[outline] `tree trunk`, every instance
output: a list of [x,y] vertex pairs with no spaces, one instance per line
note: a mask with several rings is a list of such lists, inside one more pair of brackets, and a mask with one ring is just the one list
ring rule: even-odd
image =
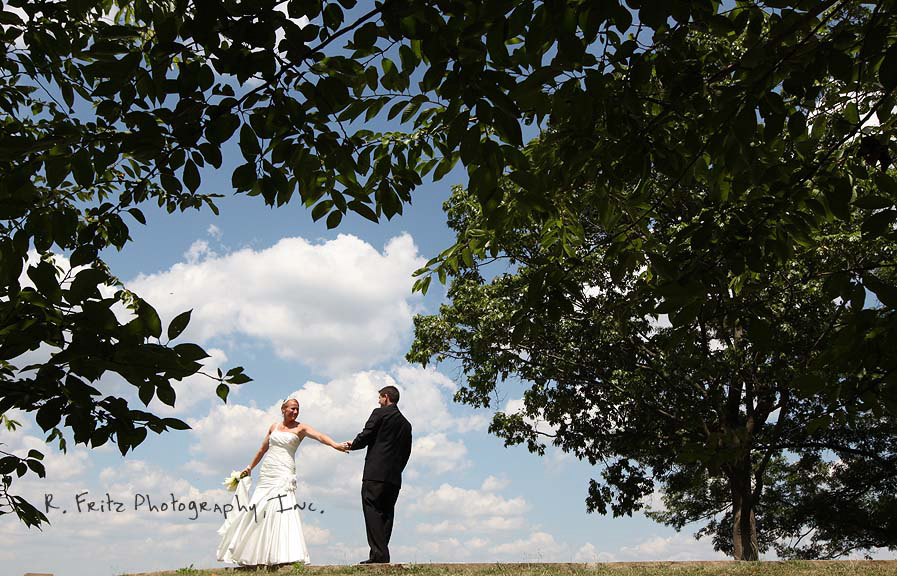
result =
[[733,557],[737,560],[755,561],[759,559],[759,553],[753,495],[751,483],[751,473],[750,458],[745,458],[733,472],[731,479],[731,487],[733,507]]

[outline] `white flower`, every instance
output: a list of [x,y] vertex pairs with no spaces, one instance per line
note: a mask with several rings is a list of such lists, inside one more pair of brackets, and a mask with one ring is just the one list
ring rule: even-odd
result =
[[232,471],[231,475],[225,478],[224,485],[228,491],[235,491],[241,478],[241,472],[237,471]]

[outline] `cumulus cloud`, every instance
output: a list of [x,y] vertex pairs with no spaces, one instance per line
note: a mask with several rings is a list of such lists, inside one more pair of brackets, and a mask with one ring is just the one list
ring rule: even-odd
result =
[[491,475],[482,482],[481,490],[485,492],[496,492],[502,490],[510,485],[510,481],[506,476],[498,477]]
[[375,365],[397,355],[410,330],[416,296],[410,292],[411,273],[425,263],[411,237],[405,234],[390,239],[381,252],[355,236],[345,234],[326,242],[313,243],[301,238],[285,238],[270,247],[259,250],[246,248],[223,255],[213,253],[203,240],[196,242],[184,257],[188,261],[176,264],[166,271],[137,277],[127,285],[154,305],[163,318],[169,320],[184,310],[193,309],[191,323],[183,337],[206,343],[213,340],[244,337],[269,344],[280,357],[296,360],[326,375],[336,375]]
[[696,540],[692,536],[683,534],[675,534],[668,537],[654,535],[633,546],[621,547],[620,552],[621,558],[626,560],[649,561],[681,561],[704,560],[720,560],[728,558],[723,554],[714,550],[709,539],[703,540]]
[[279,406],[269,406],[267,410],[235,403],[214,406],[206,417],[196,420],[190,420],[193,442],[189,450],[195,459],[189,463],[191,469],[216,476],[229,473],[232,469],[241,469],[248,465],[261,444],[268,427],[280,417]]
[[529,506],[524,499],[520,497],[508,499],[492,492],[460,488],[444,483],[437,488],[425,493],[412,504],[412,511],[436,514],[446,517],[467,517],[518,516],[529,510]]
[[528,537],[497,545],[491,548],[491,552],[500,557],[506,557],[520,561],[528,561],[547,562],[564,560],[568,549],[567,544],[557,542],[551,534],[541,531],[536,531]]
[[[467,450],[463,440],[454,435],[480,428],[474,423],[480,416],[455,416],[450,412],[445,390],[451,381],[437,372],[404,365],[390,371],[365,371],[323,382],[308,381],[291,393],[300,403],[299,420],[338,441],[352,440],[361,430],[377,404],[378,390],[388,385],[398,386],[401,392],[400,408],[412,424],[414,440],[408,472],[409,477],[419,477],[423,474],[439,474],[468,465]],[[279,399],[264,408],[245,406],[233,401],[227,405],[215,404],[206,416],[190,421],[194,440],[191,449],[194,459],[192,465],[218,474],[247,465],[258,448],[268,426],[281,419]],[[306,482],[309,489],[318,495],[345,496],[350,489],[354,497],[360,477],[364,458],[355,451],[348,456],[308,439],[300,445],[297,463],[300,480]]]
[[574,554],[573,561],[579,563],[612,562],[616,560],[613,554],[597,550],[593,544],[587,542]]
[[213,258],[218,256],[211,249],[207,241],[203,240],[195,240],[183,255],[187,263],[191,265],[196,265],[202,258]]
[[470,466],[470,462],[467,458],[467,448],[462,440],[453,441],[448,439],[444,433],[438,433],[425,436],[414,441],[412,452],[415,458],[415,465],[425,467],[438,474],[464,469]]
[[216,240],[220,241],[223,237],[223,233],[219,227],[213,224],[210,224],[207,229],[207,234]]

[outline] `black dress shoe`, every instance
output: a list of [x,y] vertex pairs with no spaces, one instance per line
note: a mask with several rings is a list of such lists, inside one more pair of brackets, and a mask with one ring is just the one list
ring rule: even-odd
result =
[[359,564],[387,564],[390,562],[387,560],[379,560],[370,559],[359,562]]

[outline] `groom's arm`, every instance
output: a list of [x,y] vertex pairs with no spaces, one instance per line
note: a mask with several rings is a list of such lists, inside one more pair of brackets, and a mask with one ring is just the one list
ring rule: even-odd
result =
[[351,443],[350,450],[357,450],[367,446],[376,438],[376,434],[382,419],[382,413],[380,408],[374,410],[362,430]]
[[401,446],[401,470],[404,470],[410,456],[412,447],[412,440],[411,427],[409,423],[408,425],[407,434],[403,435]]

